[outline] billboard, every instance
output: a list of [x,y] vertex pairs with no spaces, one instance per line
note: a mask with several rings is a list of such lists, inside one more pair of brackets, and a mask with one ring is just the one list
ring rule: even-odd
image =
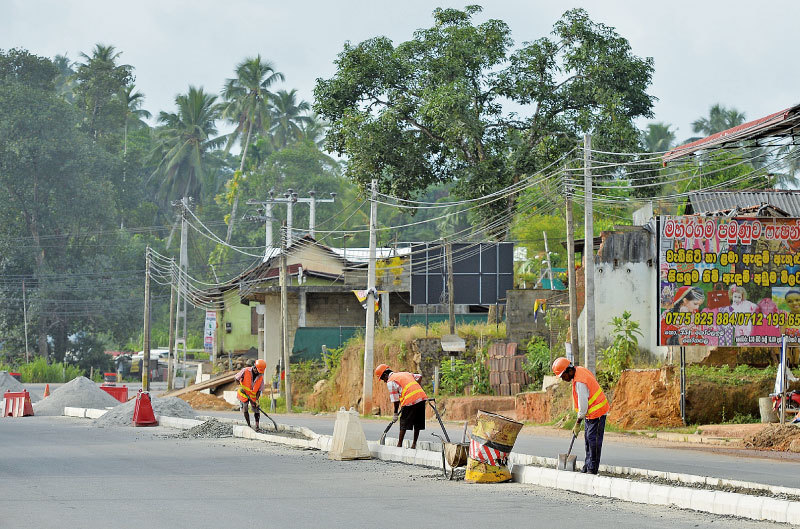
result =
[[785,218],[665,216],[659,218],[658,238],[659,270],[659,345],[758,347],[779,347],[782,336],[787,336],[790,343],[800,343],[800,218]]
[[[483,305],[505,303],[506,291],[513,288],[513,243],[452,243],[453,260],[454,304]],[[411,305],[440,304],[447,303],[446,287],[447,283],[447,271],[445,250],[441,244],[423,243],[411,245],[412,264],[411,269]]]

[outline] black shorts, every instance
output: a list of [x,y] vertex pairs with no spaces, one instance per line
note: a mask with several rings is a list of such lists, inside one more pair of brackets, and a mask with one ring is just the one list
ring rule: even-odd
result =
[[425,409],[426,401],[424,400],[416,404],[402,407],[400,414],[400,430],[425,430]]

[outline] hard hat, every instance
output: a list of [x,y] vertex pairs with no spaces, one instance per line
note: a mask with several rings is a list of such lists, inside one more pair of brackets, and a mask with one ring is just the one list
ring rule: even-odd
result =
[[555,376],[560,377],[565,370],[573,364],[565,357],[559,357],[553,362],[552,366],[552,370]]
[[259,373],[264,373],[266,369],[266,361],[263,359],[260,359],[256,360],[255,365],[256,368]]
[[389,369],[389,366],[386,364],[379,364],[381,365],[377,366],[374,373],[377,378],[381,378],[385,371]]

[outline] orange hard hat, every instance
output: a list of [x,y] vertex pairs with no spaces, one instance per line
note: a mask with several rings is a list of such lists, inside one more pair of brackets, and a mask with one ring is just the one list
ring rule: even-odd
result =
[[377,378],[381,378],[384,373],[390,367],[386,364],[379,364],[381,365],[377,366],[374,372]]
[[263,359],[260,359],[256,360],[255,365],[256,368],[259,373],[264,373],[266,369],[266,361]]
[[573,364],[565,357],[559,357],[553,362],[552,366],[552,370],[555,376],[560,377],[565,370]]

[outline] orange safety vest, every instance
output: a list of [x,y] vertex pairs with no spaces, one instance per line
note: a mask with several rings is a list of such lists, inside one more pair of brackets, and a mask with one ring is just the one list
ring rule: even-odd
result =
[[589,393],[588,404],[588,408],[586,416],[587,419],[596,419],[602,416],[608,412],[610,408],[608,401],[604,393],[595,378],[589,370],[580,366],[576,366],[576,371],[575,376],[572,382],[572,392],[575,411],[578,411],[578,396],[575,386],[576,382],[583,382],[588,388]]
[[239,380],[240,384],[237,396],[241,402],[245,403],[249,400],[256,401],[257,393],[260,392],[263,386],[263,374],[260,374],[253,380],[252,368],[245,368],[241,380]]
[[400,402],[401,407],[416,404],[427,399],[427,395],[411,373],[405,372],[394,372],[388,377],[388,381],[393,381],[400,385],[401,389]]

